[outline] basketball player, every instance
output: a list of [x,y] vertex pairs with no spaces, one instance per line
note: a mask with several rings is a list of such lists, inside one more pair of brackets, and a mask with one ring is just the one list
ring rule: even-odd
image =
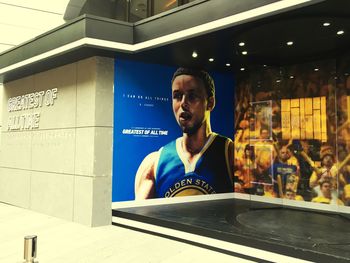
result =
[[172,105],[174,114],[178,124],[182,130],[182,136],[166,145],[159,150],[148,155],[142,162],[138,169],[135,180],[135,199],[142,199],[221,193],[233,192],[232,174],[233,158],[233,144],[231,140],[227,138],[212,132],[210,122],[210,114],[215,105],[215,90],[214,81],[207,72],[185,68],[180,68],[173,74],[172,85]]

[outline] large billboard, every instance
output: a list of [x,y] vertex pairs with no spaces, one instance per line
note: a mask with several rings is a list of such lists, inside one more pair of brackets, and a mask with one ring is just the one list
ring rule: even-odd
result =
[[[204,194],[213,194],[233,191],[231,170],[233,153],[229,149],[232,142],[229,138],[233,136],[233,104],[234,82],[233,75],[228,73],[209,72],[208,76],[199,70],[183,68],[179,70],[175,67],[124,60],[115,60],[114,106],[113,181],[113,201],[122,201],[138,199]],[[215,93],[210,95],[211,77],[214,81]],[[175,71],[178,75],[173,79]],[[218,181],[218,174],[222,175]]]
[[235,100],[235,163],[234,168],[235,188],[236,192],[275,198],[286,199],[339,206],[350,206],[350,178],[349,174],[350,147],[349,119],[350,113],[350,78],[347,72],[338,67],[338,73],[335,60],[328,60],[283,67],[259,66],[251,70],[249,74],[242,76],[238,81]]

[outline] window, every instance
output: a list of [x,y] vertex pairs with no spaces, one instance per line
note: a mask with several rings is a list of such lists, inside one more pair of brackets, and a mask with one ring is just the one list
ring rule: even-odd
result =
[[157,0],[155,1],[153,0],[153,15],[154,15],[167,11],[176,7],[179,6],[179,2],[181,1],[175,0]]

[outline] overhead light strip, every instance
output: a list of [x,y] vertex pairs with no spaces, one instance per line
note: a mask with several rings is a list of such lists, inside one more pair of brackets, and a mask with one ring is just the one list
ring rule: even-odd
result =
[[24,66],[40,61],[59,54],[67,52],[85,45],[89,45],[93,46],[113,49],[118,51],[138,52],[153,47],[155,47],[177,41],[196,36],[200,34],[211,32],[215,30],[222,29],[258,17],[271,13],[309,2],[319,2],[316,0],[282,0],[280,1],[227,17],[223,18],[200,25],[150,40],[135,44],[128,44],[91,38],[84,38],[49,51],[6,67],[1,69],[0,70],[0,75]]

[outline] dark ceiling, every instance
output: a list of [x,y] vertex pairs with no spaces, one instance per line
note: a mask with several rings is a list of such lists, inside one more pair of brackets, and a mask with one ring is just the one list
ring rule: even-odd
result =
[[[171,44],[151,50],[138,53],[132,58],[164,64],[204,67],[209,70],[238,70],[242,67],[248,68],[255,65],[287,65],[328,58],[335,58],[350,51],[350,0],[327,0],[323,2],[266,18],[253,22],[204,35]],[[191,57],[193,50],[199,54],[197,58]],[[343,35],[336,35],[339,30],[345,31]],[[293,45],[287,46],[287,41],[293,41]],[[329,22],[330,26],[323,26],[323,22]],[[245,43],[244,47],[238,46],[241,41]],[[248,55],[243,55],[241,51],[247,51]],[[209,58],[214,58],[214,62],[209,62]],[[232,66],[227,67],[226,62]]]

